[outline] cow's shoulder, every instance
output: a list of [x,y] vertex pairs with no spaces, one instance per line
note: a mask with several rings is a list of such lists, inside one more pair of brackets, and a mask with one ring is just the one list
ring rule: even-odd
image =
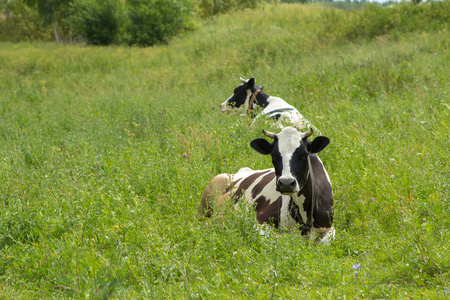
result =
[[281,109],[296,109],[291,105],[286,102],[286,101],[281,98],[273,96],[270,96],[267,100],[269,104],[266,106],[263,112],[263,113],[267,113],[274,110]]

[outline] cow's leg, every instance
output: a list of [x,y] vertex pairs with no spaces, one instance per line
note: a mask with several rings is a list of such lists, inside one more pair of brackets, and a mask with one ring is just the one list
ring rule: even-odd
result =
[[226,192],[226,188],[230,186],[231,180],[229,174],[219,174],[211,180],[202,195],[201,200],[200,206],[198,208],[198,214],[201,219],[211,216],[213,211],[213,207],[219,207],[229,199],[229,195],[224,192]]
[[333,226],[326,228],[325,227],[321,228],[313,228],[311,232],[311,239],[317,241],[318,245],[323,243],[327,245],[334,239],[335,235],[335,230]]

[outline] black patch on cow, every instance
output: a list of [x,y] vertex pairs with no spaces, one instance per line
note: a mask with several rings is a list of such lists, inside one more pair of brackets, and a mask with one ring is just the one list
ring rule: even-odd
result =
[[[228,105],[235,108],[238,108],[245,104],[248,97],[247,91],[250,90],[252,95],[257,89],[262,90],[264,86],[255,86],[255,80],[256,79],[252,78],[247,81],[249,82],[243,84],[239,86],[234,89],[233,94],[227,102]],[[263,108],[267,106],[268,103],[267,100],[269,96],[260,91],[256,97],[254,104],[256,104]]]
[[257,220],[260,224],[267,223],[272,225],[278,228],[280,220],[280,212],[282,201],[282,195],[274,202],[270,203],[270,201],[263,196],[259,196],[255,201],[256,204],[255,209],[257,213]]
[[273,146],[275,143],[276,139],[275,137],[275,141],[272,143],[271,143],[266,140],[262,138],[258,138],[253,140],[250,142],[250,145],[253,149],[262,154],[265,155],[271,154],[273,150]]
[[248,97],[246,84],[244,84],[239,86],[234,89],[233,96],[228,100],[227,104],[232,107],[238,108],[245,104],[245,102],[247,98]]
[[277,138],[275,139],[274,140],[271,154],[272,160],[272,162],[275,169],[275,173],[277,177],[281,176],[283,168],[282,158],[281,154],[279,150],[278,142],[278,138]]
[[294,108],[290,108],[289,107],[285,108],[282,108],[276,109],[266,113],[267,114],[271,114],[269,115],[276,113],[281,113],[286,111],[290,111],[294,110]]
[[278,114],[270,115],[270,119],[272,119],[278,121],[281,116],[281,114],[280,113],[276,113]]
[[296,222],[300,224],[304,224],[303,220],[300,213],[300,209],[298,205],[291,199],[289,202],[289,205],[288,210],[291,216]]
[[290,166],[291,172],[294,177],[297,181],[300,187],[304,186],[308,177],[308,163],[307,159],[308,153],[305,145],[302,143],[294,152],[291,158],[290,162]]
[[[264,108],[269,104],[267,100],[269,97],[268,95],[261,91],[257,94],[257,95],[254,101],[254,105],[258,105],[259,107]],[[255,88],[251,90],[251,92],[252,94],[256,92],[257,88]]]
[[276,109],[266,113],[266,115],[269,115],[271,120],[272,119],[278,121],[280,118],[283,112],[290,111],[294,110],[294,108],[279,108],[281,109]]
[[[309,234],[311,227],[306,225],[306,220],[303,220],[301,215],[299,206],[294,202],[291,197],[288,209],[289,212],[291,217],[299,224],[299,228],[302,232],[302,235],[306,235]],[[308,210],[306,210],[307,212],[307,216],[308,214]],[[304,203],[304,207],[305,205],[307,203]]]
[[247,91],[247,90],[251,90],[254,88],[255,82],[254,78],[251,78],[245,83],[235,88],[233,92],[233,96],[227,101],[227,104],[232,107],[238,108],[245,104],[245,102],[248,96]]

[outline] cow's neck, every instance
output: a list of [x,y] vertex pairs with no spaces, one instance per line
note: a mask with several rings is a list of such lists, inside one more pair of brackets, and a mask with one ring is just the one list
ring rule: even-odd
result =
[[[312,202],[311,200],[312,196],[310,183],[311,183],[309,178],[304,187],[300,191],[299,193],[291,196],[291,202],[290,207],[296,207],[293,215],[293,211],[291,211],[291,216],[301,225],[302,235],[307,235],[310,231],[312,226],[311,219],[312,221],[311,212],[311,206]],[[310,224],[307,223],[310,221]]]
[[315,185],[315,179],[313,173],[311,172],[312,166],[309,162],[309,170],[308,178],[305,184],[298,193],[291,196],[291,200],[298,208],[300,215],[299,217],[295,218],[297,222],[302,223],[302,235],[308,235],[313,225],[313,216],[314,212],[312,208],[315,204],[312,197],[316,197],[313,185]]
[[251,91],[252,92],[252,96],[250,96],[250,100],[255,93],[256,93],[256,96],[253,103],[251,108],[248,109],[254,109],[256,105],[257,105],[262,108],[264,108],[270,103],[266,100],[270,97],[262,91],[254,87]]

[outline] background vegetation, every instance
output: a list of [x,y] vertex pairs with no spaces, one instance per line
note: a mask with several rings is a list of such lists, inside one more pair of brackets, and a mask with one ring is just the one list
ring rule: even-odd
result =
[[[351,12],[318,5],[274,5],[222,15],[166,45],[145,48],[68,46],[60,43],[0,43],[0,296],[17,299],[108,299],[171,299],[190,298],[213,299],[235,298],[250,299],[342,299],[346,298],[397,299],[448,299],[450,284],[450,159],[449,34],[448,21],[449,1],[415,5],[405,4],[385,9],[370,7]],[[207,225],[197,222],[196,209],[203,189],[217,172],[235,172],[244,165],[255,169],[271,167],[270,159],[254,152],[248,145],[251,140],[262,135],[259,128],[250,129],[248,119],[219,113],[218,106],[239,83],[238,77],[255,77],[269,95],[280,96],[298,108],[332,142],[321,154],[334,186],[336,239],[330,246],[316,246],[301,240],[299,233],[285,233],[270,228],[268,236],[260,236],[252,214],[231,212],[221,221],[213,219]]]
[[262,0],[121,0],[0,0],[0,41],[49,40],[51,36],[58,42],[78,43],[83,42],[93,45],[126,44],[147,46],[165,42],[179,34],[190,31],[195,28],[194,18],[205,18],[239,9],[255,8],[264,1]]
[[[193,30],[202,22],[216,15],[239,10],[263,7],[269,3],[275,4],[287,2],[300,2],[305,3],[309,0],[291,1],[261,0],[104,0],[0,0],[0,41],[43,41],[53,39],[58,42],[72,43],[86,43],[92,45],[99,45],[122,44],[144,46],[166,43],[173,37]],[[381,5],[374,5],[364,1],[359,2],[325,1],[327,5],[348,10],[355,10],[370,5],[371,10],[365,10],[365,14],[358,14],[356,18],[350,18],[348,24],[339,24],[335,26],[330,23],[333,30],[341,31],[345,34],[365,34],[369,28],[372,37],[398,27],[409,30],[419,28],[423,25],[428,26],[430,16],[445,23],[448,19],[448,12],[437,10],[431,7],[431,13],[425,8],[408,7],[408,21],[410,26],[405,26],[405,20],[399,16],[405,14],[403,7],[399,10],[393,6],[389,13],[379,13],[384,7],[389,7],[393,2],[386,1]],[[357,32],[347,32],[349,28]],[[416,4],[421,0],[413,0]],[[335,17],[333,12],[330,18]]]

